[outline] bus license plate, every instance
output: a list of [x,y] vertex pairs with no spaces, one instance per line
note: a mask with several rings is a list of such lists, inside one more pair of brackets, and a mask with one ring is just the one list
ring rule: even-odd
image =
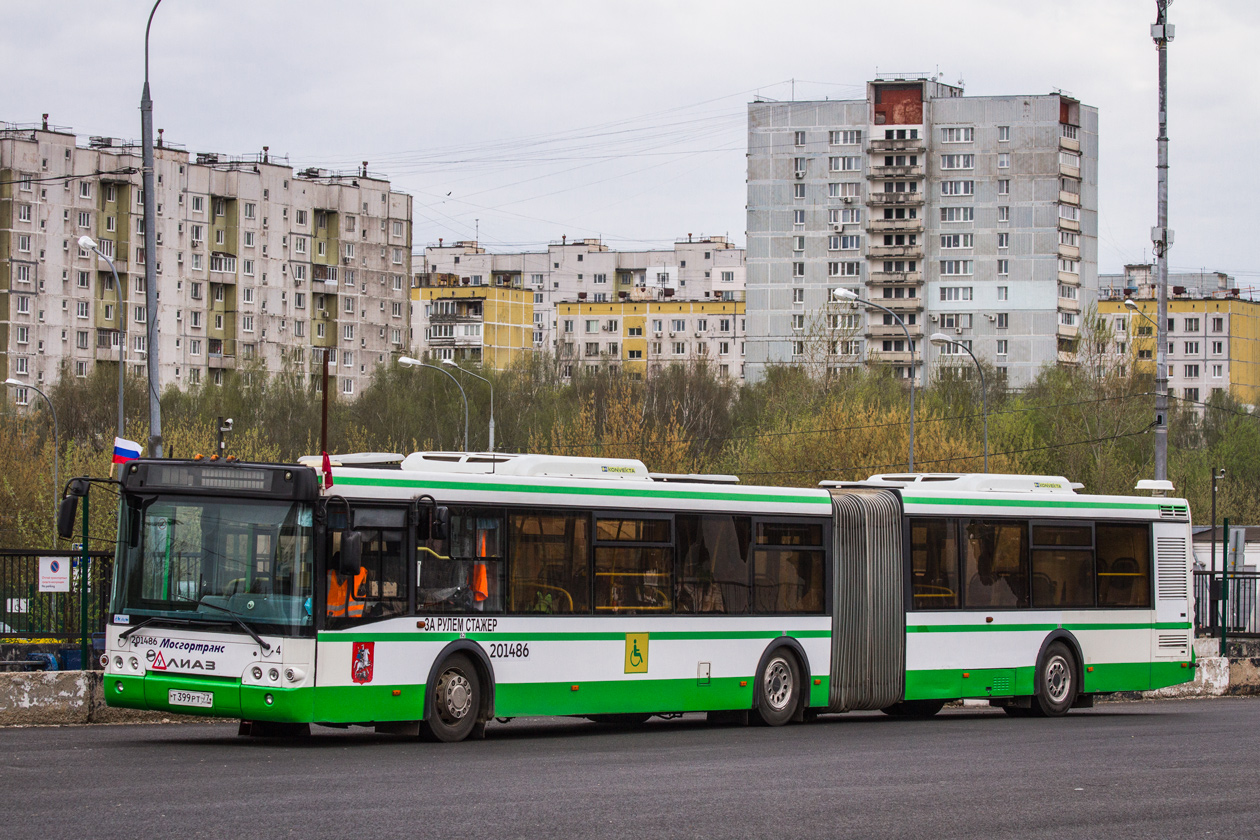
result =
[[208,708],[213,707],[213,692],[201,692],[170,689],[168,693],[168,702],[172,705],[188,706]]

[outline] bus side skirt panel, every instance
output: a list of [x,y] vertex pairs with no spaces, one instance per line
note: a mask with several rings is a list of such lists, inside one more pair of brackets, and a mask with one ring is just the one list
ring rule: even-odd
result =
[[834,534],[833,619],[830,711],[880,709],[904,698],[906,659],[902,504],[896,491],[856,488],[832,490],[835,519]]

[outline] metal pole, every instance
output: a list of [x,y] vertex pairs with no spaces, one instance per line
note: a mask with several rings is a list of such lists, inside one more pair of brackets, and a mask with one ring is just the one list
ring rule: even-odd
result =
[[1216,564],[1216,533],[1217,511],[1218,473],[1217,468],[1212,468],[1211,535],[1210,561],[1209,568],[1210,572],[1209,579],[1209,613],[1211,623],[1215,622],[1217,610],[1215,601],[1220,599],[1214,597],[1218,591],[1215,578]]
[[89,548],[89,502],[90,492],[83,495],[82,516],[82,537],[80,567],[80,625],[81,647],[81,670],[88,670],[88,661],[87,604]]
[[494,385],[490,380],[462,368],[457,367],[461,372],[480,380],[484,382],[488,385],[490,393],[489,443],[489,452],[495,452],[495,429],[494,406]]
[[915,379],[914,346],[907,327],[901,316],[889,309],[877,303],[859,298],[851,298],[862,304],[879,309],[894,317],[905,334],[908,350],[910,354],[910,406],[908,472],[914,472],[914,443],[915,421]]
[[467,397],[462,385],[457,378],[441,367],[421,363],[413,366],[424,367],[440,371],[454,382],[459,389],[463,400],[465,421],[464,428],[464,452],[469,451],[469,413]]
[[1154,476],[1156,480],[1167,480],[1167,422],[1168,400],[1167,339],[1167,318],[1168,250],[1172,244],[1173,236],[1168,227],[1168,173],[1169,165],[1167,123],[1167,45],[1174,35],[1173,27],[1167,24],[1167,8],[1172,0],[1157,0],[1157,20],[1150,30],[1158,50],[1158,112],[1159,132],[1157,140],[1157,224],[1151,231],[1157,265],[1157,281],[1158,297],[1157,318],[1155,438]]
[[155,166],[153,144],[152,109],[149,81],[149,35],[153,18],[161,0],[157,0],[153,6],[147,22],[145,34],[145,72],[141,103],[143,160],[142,173],[142,184],[144,207],[147,350],[147,364],[150,431],[148,451],[149,457],[162,458],[161,410],[159,396],[158,300],[157,292],[155,215],[156,211],[154,179]]
[[325,347],[323,354],[322,383],[321,385],[322,395],[321,432],[321,453],[327,453],[328,386],[329,372],[329,364],[330,348]]
[[1220,645],[1219,656],[1227,656],[1227,636],[1228,614],[1229,584],[1228,554],[1229,548],[1229,518],[1225,517],[1223,522],[1222,569],[1220,619]]

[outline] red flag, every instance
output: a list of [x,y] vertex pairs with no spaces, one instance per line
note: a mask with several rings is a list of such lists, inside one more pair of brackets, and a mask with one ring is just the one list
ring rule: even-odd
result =
[[327,489],[333,486],[333,480],[331,462],[328,454],[325,450],[322,455],[323,489]]

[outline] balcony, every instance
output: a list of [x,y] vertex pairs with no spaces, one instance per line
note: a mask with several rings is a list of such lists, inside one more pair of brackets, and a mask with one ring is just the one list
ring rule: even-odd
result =
[[1064,177],[1079,179],[1081,178],[1081,171],[1080,167],[1076,167],[1060,164],[1059,167],[1059,174]]
[[1059,191],[1059,203],[1079,206],[1081,202],[1079,194],[1065,191]]
[[913,219],[868,219],[865,229],[872,233],[885,232],[920,232],[925,228],[923,219],[917,218]]
[[872,298],[870,303],[876,303],[890,310],[899,314],[917,312],[921,311],[924,299],[916,297],[912,298]]
[[1078,336],[1078,326],[1069,326],[1061,324],[1061,323],[1057,325],[1057,336],[1061,339],[1070,339],[1075,340]]
[[[869,359],[872,363],[895,364],[907,365],[911,363],[913,355],[909,352],[885,351],[873,348],[868,350]],[[917,363],[919,359],[913,359]]]
[[[868,323],[865,334],[868,339],[874,338],[905,339],[906,332],[897,324]],[[923,336],[923,327],[919,324],[907,324],[906,327],[912,340],[917,340]]]
[[868,170],[867,177],[872,180],[902,178],[910,178],[919,179],[924,177],[925,171],[923,166],[897,165],[871,165]]
[[231,355],[216,355],[212,354],[208,356],[208,366],[212,369],[227,369],[231,370],[236,368],[236,357]]
[[899,151],[910,152],[926,152],[926,140],[921,138],[914,139],[872,139],[869,144],[868,152],[895,152]]
[[1080,247],[1063,244],[1058,244],[1058,256],[1062,258],[1077,260],[1080,259]]
[[867,257],[871,259],[890,258],[902,257],[907,258],[922,259],[924,255],[923,245],[874,245],[868,246]]
[[1077,232],[1081,230],[1080,222],[1075,220],[1067,219],[1060,217],[1058,220],[1058,225],[1059,229]]
[[1064,311],[1076,313],[1080,312],[1081,308],[1079,300],[1061,297],[1057,299],[1057,307],[1059,311]]
[[911,272],[897,272],[871,272],[868,277],[867,285],[871,286],[888,285],[912,285],[917,286],[923,284],[923,273],[919,271]]
[[871,193],[868,197],[867,204],[871,206],[923,206],[925,193],[917,192],[895,192]]
[[1080,153],[1081,147],[1079,139],[1060,136],[1059,141],[1059,147],[1064,150]]

